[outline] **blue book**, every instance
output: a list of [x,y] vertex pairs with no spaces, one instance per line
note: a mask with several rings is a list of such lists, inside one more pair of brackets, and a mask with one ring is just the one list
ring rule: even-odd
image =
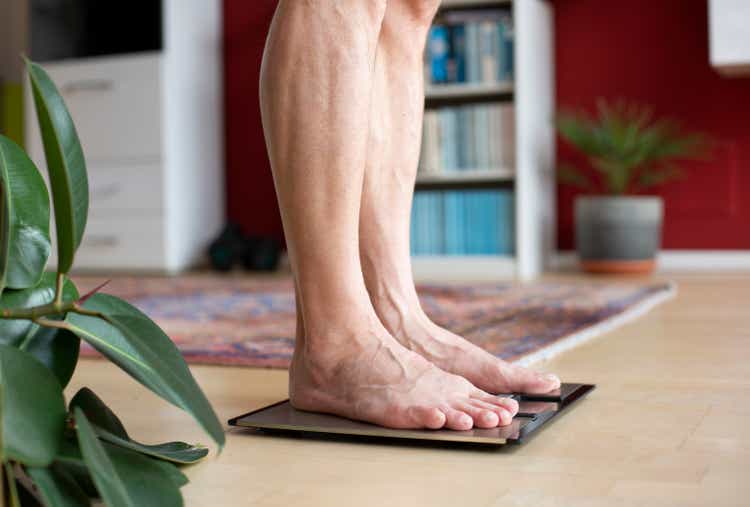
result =
[[470,83],[478,83],[481,79],[481,72],[479,43],[480,39],[479,27],[478,23],[471,22],[465,25],[466,37],[466,81]]
[[447,27],[440,25],[433,25],[428,36],[428,56],[430,64],[431,76],[432,83],[445,83],[448,79],[449,55],[449,32]]
[[434,238],[433,240],[434,230],[432,220],[433,211],[432,208],[432,191],[425,191],[423,194],[423,198],[424,206],[423,204],[424,214],[423,224],[424,238],[424,248],[422,253],[426,255],[431,255],[433,252],[433,246]]
[[478,255],[485,255],[485,245],[487,233],[487,218],[485,202],[486,191],[481,190],[476,192],[474,197],[475,201],[474,207],[476,226],[475,228],[474,253]]
[[489,126],[489,113],[488,106],[484,104],[475,106],[474,113],[474,137],[475,155],[474,168],[482,170],[488,169],[490,165],[489,160],[489,144],[490,142],[488,130]]
[[476,200],[476,191],[466,191],[464,195],[465,219],[466,226],[465,233],[465,253],[468,255],[475,255],[477,249],[476,245],[477,229],[478,225],[475,202]]
[[441,165],[444,169],[449,171],[458,169],[458,130],[457,126],[458,120],[457,108],[446,108],[439,111],[440,125],[440,138],[441,160]]
[[451,38],[451,53],[455,69],[455,82],[461,83],[466,81],[466,32],[464,24],[452,25],[450,30]]
[[415,192],[412,205],[412,224],[411,229],[412,233],[410,238],[412,255],[419,255],[420,247],[420,224],[419,201],[419,192]]
[[462,169],[467,168],[471,149],[473,145],[473,141],[471,136],[470,125],[470,119],[469,110],[466,106],[457,107],[457,114],[456,112],[458,132],[457,139],[458,144],[457,163],[455,169]]
[[489,218],[489,224],[487,232],[487,253],[490,255],[496,255],[500,253],[498,233],[498,223],[500,215],[500,191],[493,191],[487,197],[487,214]]
[[445,221],[442,191],[435,191],[432,195],[432,209],[431,222],[433,234],[433,243],[431,251],[433,255],[445,255]]
[[480,37],[479,35],[480,75],[480,80],[485,83],[491,83],[496,81],[498,73],[498,46],[496,42],[495,35],[498,29],[496,22],[488,21],[482,21],[479,24]]
[[423,255],[426,253],[427,239],[427,233],[428,233],[426,221],[427,216],[425,206],[425,192],[416,192],[414,198],[415,220],[416,224],[415,229],[415,255]]
[[497,224],[498,246],[498,254],[505,255],[513,255],[515,251],[515,205],[514,194],[508,190],[502,190],[498,197]]
[[498,79],[501,81],[508,81],[513,79],[514,57],[514,34],[511,18],[506,16],[499,22],[500,38],[499,36],[500,48],[500,62]]
[[464,126],[466,139],[465,158],[463,168],[466,169],[476,169],[477,160],[476,151],[476,123],[475,119],[476,115],[476,105],[464,105],[466,123]]
[[450,190],[443,193],[443,205],[445,221],[445,254],[452,255],[460,254],[460,246],[462,240],[460,236],[461,231],[460,227],[458,207],[458,191]]

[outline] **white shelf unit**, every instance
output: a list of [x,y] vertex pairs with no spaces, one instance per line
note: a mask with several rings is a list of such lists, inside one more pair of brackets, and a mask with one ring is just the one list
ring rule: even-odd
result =
[[446,84],[430,85],[425,88],[425,96],[427,100],[434,100],[458,98],[476,98],[480,99],[484,97],[505,94],[512,94],[514,90],[514,86],[512,82],[504,82],[500,83],[490,83],[486,84],[482,83],[474,84]]
[[515,111],[515,149],[516,167],[443,174],[420,173],[417,180],[417,188],[446,188],[488,184],[513,188],[515,195],[515,256],[413,256],[412,264],[415,277],[419,280],[489,280],[513,277],[523,280],[531,279],[540,275],[553,257],[555,246],[556,202],[555,198],[554,71],[553,27],[553,7],[550,0],[445,0],[441,8],[511,7],[514,26],[514,83],[500,83],[485,85],[433,85],[426,87],[426,103],[443,101],[486,102],[496,96],[501,100],[513,102]]
[[[162,0],[162,51],[71,59],[42,63],[66,101],[83,147],[89,174],[90,210],[86,233],[76,256],[75,270],[128,270],[176,273],[201,261],[209,241],[217,235],[224,222],[224,172],[222,136],[221,4],[216,0]],[[29,82],[25,86],[25,117],[27,150],[43,174],[47,173]],[[50,265],[56,262],[54,248]]]
[[515,176],[513,168],[492,168],[490,169],[477,169],[456,171],[434,172],[436,173],[426,172],[420,173],[417,178],[417,185],[425,185],[449,183],[487,183],[503,181],[512,181]]

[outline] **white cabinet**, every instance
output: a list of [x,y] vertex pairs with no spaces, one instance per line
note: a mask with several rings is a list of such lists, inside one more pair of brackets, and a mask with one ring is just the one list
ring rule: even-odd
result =
[[750,75],[750,0],[710,0],[709,7],[710,57],[711,65],[724,75]]
[[[78,252],[75,268],[85,270],[136,270],[176,272],[193,265],[202,256],[209,241],[218,233],[224,222],[224,185],[221,44],[221,9],[219,0],[164,0],[163,5],[163,50],[132,54],[64,60],[42,64],[58,87],[73,117],[85,154],[89,173],[90,209],[86,234]],[[25,106],[27,149],[46,177],[45,161],[29,87],[27,82]]]

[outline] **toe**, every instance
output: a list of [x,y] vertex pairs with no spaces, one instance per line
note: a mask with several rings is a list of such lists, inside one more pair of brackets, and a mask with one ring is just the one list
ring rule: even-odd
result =
[[553,374],[543,374],[536,372],[531,372],[530,379],[526,382],[524,392],[535,393],[545,393],[559,388],[561,384],[560,378]]
[[480,400],[491,405],[509,411],[511,416],[515,416],[518,411],[519,406],[517,401],[513,398],[501,396],[496,396],[485,393],[480,393],[472,398]]
[[516,412],[510,410],[504,406],[490,403],[474,399],[470,403],[481,410],[490,411],[495,415],[496,420],[494,426],[490,427],[509,425],[512,420]]
[[526,368],[518,367],[513,367],[509,374],[511,386],[514,392],[525,393],[545,393],[553,390],[559,388],[561,383],[559,378],[553,374],[543,374]]
[[445,426],[446,422],[446,415],[436,408],[422,407],[411,407],[409,410],[409,416],[414,426],[420,428],[439,429]]
[[465,412],[448,407],[441,409],[445,416],[445,427],[449,429],[462,431],[469,430],[474,426],[474,421],[470,415]]
[[472,400],[461,405],[460,409],[470,415],[474,422],[474,426],[480,428],[493,428],[498,426],[501,418],[500,414],[503,410],[498,407],[494,407],[478,400]]

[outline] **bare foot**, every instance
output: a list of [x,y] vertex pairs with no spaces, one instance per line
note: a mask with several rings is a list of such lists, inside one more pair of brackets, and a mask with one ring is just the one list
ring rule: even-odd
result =
[[464,377],[477,387],[489,393],[509,393],[513,392],[536,393],[545,393],[560,387],[560,379],[552,374],[542,374],[529,369],[513,365],[496,357],[461,337],[433,323],[422,310],[414,305],[396,304],[394,298],[379,298],[378,302],[373,300],[378,314],[389,333],[407,348],[419,354],[429,361],[445,371]]
[[294,407],[303,410],[324,412],[393,428],[418,428],[467,430],[473,427],[488,428],[509,424],[519,408],[514,400],[491,395],[478,389],[463,377],[444,372],[417,354],[406,349],[390,336],[374,315],[368,319],[362,319],[355,329],[336,328],[327,333],[316,333],[326,341],[317,343],[314,335],[298,341],[290,372],[290,399]]

